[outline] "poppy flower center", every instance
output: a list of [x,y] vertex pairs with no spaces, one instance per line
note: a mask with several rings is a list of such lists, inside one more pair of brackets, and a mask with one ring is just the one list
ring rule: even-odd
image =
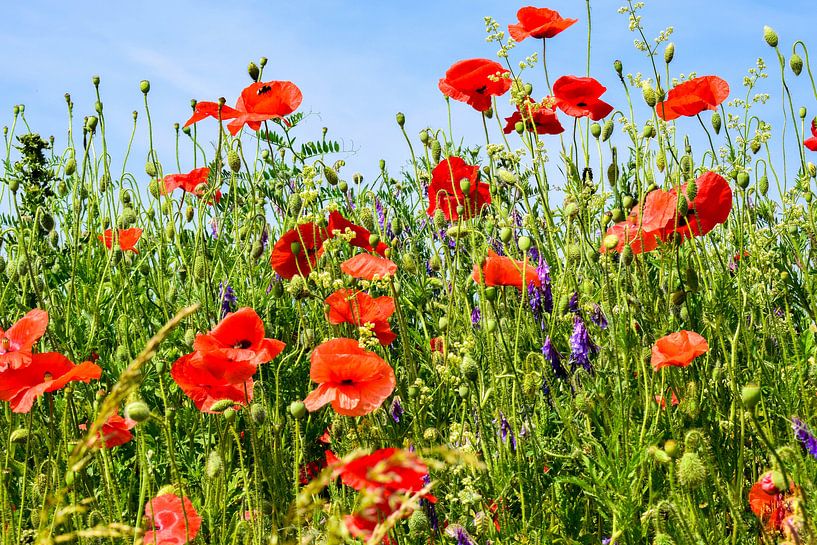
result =
[[257,94],[257,95],[261,95],[271,91],[271,86],[267,85],[263,85],[258,89]]
[[353,380],[349,379],[345,379],[340,382],[341,385],[351,385],[355,382]]
[[241,349],[247,349],[251,347],[252,346],[252,342],[250,341],[245,339],[238,342],[234,345],[234,348]]
[[53,375],[49,372],[45,372],[43,376],[43,382],[48,382],[52,380],[53,379]]
[[475,90],[476,93],[479,94],[484,94],[487,90],[487,85],[483,85]]
[[587,103],[586,103],[582,101],[582,102],[577,103],[577,106],[580,107],[587,107]]

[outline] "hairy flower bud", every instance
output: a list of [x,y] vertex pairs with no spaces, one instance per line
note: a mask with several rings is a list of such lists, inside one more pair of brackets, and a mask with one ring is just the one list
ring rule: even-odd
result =
[[697,453],[687,451],[678,462],[677,470],[678,480],[681,485],[692,489],[701,486],[706,481],[707,475],[707,468],[703,461]]
[[612,134],[614,127],[612,117],[611,119],[606,120],[603,126],[601,134],[602,140],[604,143],[609,139]]
[[642,94],[644,99],[646,103],[650,108],[654,108],[657,102],[657,95],[655,89],[645,80],[642,84]]
[[237,173],[241,170],[241,162],[239,154],[234,150],[230,150],[227,154],[227,163],[232,172]]
[[720,114],[718,112],[714,112],[711,119],[711,123],[716,135],[720,133],[722,122]]
[[797,53],[793,53],[789,60],[789,64],[791,69],[796,76],[798,76],[801,74],[803,67],[803,60]]
[[396,115],[396,120],[398,125],[401,129],[404,127],[405,123],[405,116],[402,112],[398,112]]
[[139,423],[143,422],[150,417],[150,409],[144,401],[138,400],[139,401],[134,401],[126,405],[125,410],[125,416]]
[[763,35],[764,39],[769,46],[775,48],[778,46],[779,41],[778,34],[772,28],[768,26],[764,26],[763,31]]
[[252,81],[257,82],[259,78],[260,74],[260,70],[258,66],[253,62],[248,63],[248,74],[252,80]]
[[148,94],[150,90],[150,82],[147,80],[141,80],[140,83],[140,89],[143,94]]
[[674,58],[675,48],[674,43],[671,42],[667,44],[664,53],[664,59],[666,64],[670,64]]

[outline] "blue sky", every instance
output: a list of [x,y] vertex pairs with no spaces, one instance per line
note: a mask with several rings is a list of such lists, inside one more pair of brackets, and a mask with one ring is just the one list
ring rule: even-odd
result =
[[[187,119],[190,98],[211,99],[224,95],[230,105],[249,80],[245,72],[248,61],[268,56],[265,79],[293,80],[304,92],[302,111],[311,112],[301,138],[319,137],[322,125],[357,153],[347,157],[346,178],[355,170],[373,177],[380,157],[393,166],[404,165],[409,153],[393,118],[397,111],[404,111],[411,136],[426,125],[446,126],[446,107],[436,83],[453,62],[468,57],[495,57],[496,44],[486,43],[482,16],[491,15],[504,25],[515,22],[515,11],[524,4],[498,0],[460,0],[444,2],[240,1],[233,2],[146,0],[137,2],[86,1],[82,2],[35,1],[10,3],[4,7],[4,30],[0,38],[0,48],[5,52],[0,100],[0,125],[10,123],[12,105],[24,102],[28,121],[34,130],[63,142],[66,128],[65,91],[72,94],[78,119],[93,112],[92,74],[100,75],[111,152],[117,165],[131,130],[131,111],[140,110],[140,127],[130,170],[141,176],[145,153],[145,126],[139,80],[149,78],[156,145],[167,168],[173,152],[173,123]],[[742,94],[741,78],[760,55],[767,60],[771,73],[763,88],[779,98],[776,59],[761,37],[764,23],[776,28],[787,56],[794,39],[808,39],[817,13],[813,0],[760,1],[756,0],[651,0],[642,14],[650,38],[666,26],[674,25],[676,49],[673,73],[719,74],[730,82],[733,91]],[[609,88],[606,99],[621,109],[626,106],[611,64],[617,58],[624,60],[625,72],[649,72],[646,58],[634,50],[626,18],[615,12],[624,0],[594,0],[592,74]],[[544,5],[581,21],[549,42],[548,59],[552,79],[563,74],[584,74],[586,31],[585,3],[581,0],[550,0]],[[455,134],[469,142],[482,143],[481,118],[463,103],[452,103]],[[817,106],[802,77],[796,88],[795,108],[802,104],[817,114]],[[526,40],[514,52],[516,62],[540,48],[540,41]],[[780,120],[778,101],[764,110],[772,123]],[[543,95],[544,83],[537,70],[534,83]],[[216,134],[211,125],[199,132],[205,138]]]

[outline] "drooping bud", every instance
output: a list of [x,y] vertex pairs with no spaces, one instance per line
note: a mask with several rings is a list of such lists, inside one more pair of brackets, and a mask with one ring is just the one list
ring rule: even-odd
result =
[[604,143],[608,140],[612,134],[614,127],[612,117],[611,119],[606,120],[603,126],[601,134],[602,140]]
[[763,196],[767,195],[769,188],[769,182],[768,177],[764,174],[757,183],[758,192]]
[[798,77],[801,73],[803,68],[803,60],[797,53],[793,53],[789,60],[789,64],[794,74]]
[[205,468],[205,473],[208,478],[213,479],[222,472],[223,466],[223,461],[217,450],[212,450],[208,456]]

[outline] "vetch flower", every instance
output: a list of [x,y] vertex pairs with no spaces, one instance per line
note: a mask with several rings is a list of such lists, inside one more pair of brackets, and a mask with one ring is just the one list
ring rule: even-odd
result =
[[491,108],[491,96],[502,96],[511,87],[511,81],[507,76],[510,72],[499,63],[488,59],[478,58],[460,61],[451,66],[446,72],[445,77],[439,80],[438,87],[444,95],[458,101],[465,102],[478,111],[484,112]]
[[390,412],[391,416],[395,423],[399,423],[401,417],[405,412],[402,406],[401,401],[399,396],[395,396],[392,401]]
[[76,365],[61,354],[53,352],[33,354],[30,363],[23,367],[10,367],[0,374],[0,400],[9,401],[13,413],[28,413],[31,409],[35,400],[46,392],[52,392],[63,388],[70,382],[79,381],[87,383],[93,379],[100,379],[102,368],[88,361]]
[[230,285],[220,281],[219,288],[219,299],[221,307],[221,313],[220,317],[223,319],[226,315],[232,311],[232,307],[236,304],[237,298],[233,289]]
[[6,331],[0,330],[0,373],[10,368],[15,369],[28,365],[32,359],[32,348],[45,333],[48,325],[48,312],[38,309],[33,309]]
[[556,106],[566,114],[573,117],[588,117],[596,121],[605,117],[612,112],[613,107],[599,98],[607,89],[596,80],[589,77],[562,76],[553,84],[553,92]]
[[800,419],[796,417],[792,417],[792,425],[795,436],[801,444],[806,452],[816,459],[817,459],[817,437],[813,434],[811,432],[806,424]]
[[592,313],[590,318],[591,322],[601,329],[607,329],[608,325],[608,322],[602,310],[600,305],[594,304]]
[[548,335],[541,350],[547,362],[549,362],[556,377],[560,379],[566,379],[568,376],[567,372],[562,364],[562,356],[554,346],[550,337]]
[[312,413],[330,402],[336,413],[347,416],[362,416],[375,411],[394,390],[396,383],[394,371],[385,361],[376,354],[361,348],[355,339],[337,338],[325,342],[314,349],[311,356],[310,378],[319,385],[304,400],[307,409]]
[[696,332],[684,330],[664,336],[657,340],[652,348],[651,364],[655,372],[666,366],[686,367],[697,357],[706,353],[709,349],[706,339]]
[[577,314],[574,318],[574,328],[569,340],[571,351],[570,359],[573,370],[578,366],[583,367],[587,372],[593,374],[594,370],[590,360],[590,355],[597,353],[599,348],[592,340],[581,317]]
[[[139,253],[135,246],[144,231],[140,228],[129,228],[127,229],[118,229],[116,235],[118,245],[121,251],[131,251],[137,254]],[[102,235],[98,235],[98,239],[103,242],[107,249],[112,249],[114,236],[112,229],[106,229]]]
[[520,42],[529,37],[540,39],[551,38],[557,35],[577,22],[577,19],[564,19],[557,11],[546,8],[537,8],[529,6],[518,9],[517,16],[519,23],[508,26],[509,33],[516,42]]

